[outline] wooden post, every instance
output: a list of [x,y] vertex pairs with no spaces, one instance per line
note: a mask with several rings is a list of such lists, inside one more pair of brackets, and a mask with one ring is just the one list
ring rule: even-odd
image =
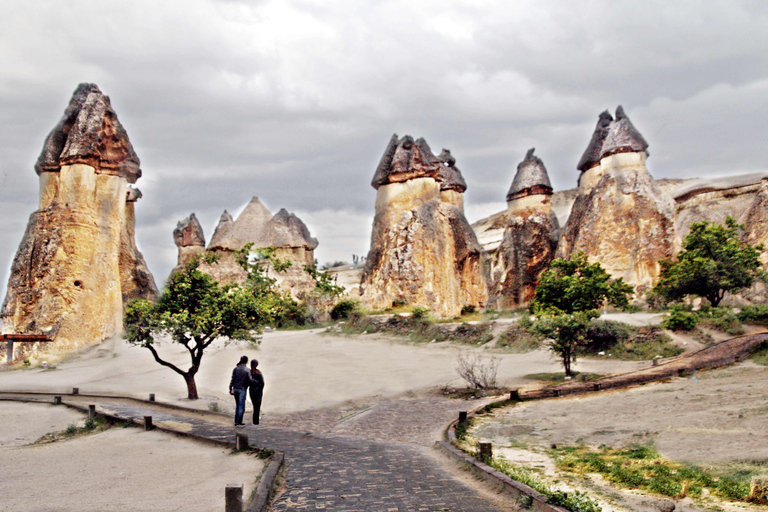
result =
[[89,404],[88,409],[89,407],[89,418],[95,418],[96,416],[96,405],[94,404]]
[[54,397],[53,401],[54,405],[61,405],[62,401],[62,397],[60,396],[54,396]]
[[492,443],[488,442],[478,442],[477,447],[478,458],[484,461],[488,461],[492,459]]
[[154,393],[150,393],[149,396],[149,401],[151,402],[155,402],[155,395]]
[[514,389],[510,391],[510,396],[509,400],[512,401],[519,401],[520,399],[519,389]]
[[595,383],[593,386],[595,391],[600,391],[602,387],[600,383]]
[[149,431],[153,429],[152,416],[144,416],[144,429],[145,431]]
[[74,387],[72,391],[72,395],[79,395],[79,388],[75,387]]
[[11,340],[7,340],[6,344],[7,352],[7,363],[10,364],[13,362],[13,343],[15,343]]
[[227,484],[225,490],[225,512],[243,512],[243,484]]
[[237,451],[240,451],[248,449],[249,443],[247,434],[240,433],[236,433],[236,440],[235,447]]
[[554,396],[556,397],[560,397],[561,395],[561,390],[557,389],[555,389],[554,392]]
[[460,411],[459,414],[458,421],[458,425],[466,425],[468,421],[468,415],[467,411]]

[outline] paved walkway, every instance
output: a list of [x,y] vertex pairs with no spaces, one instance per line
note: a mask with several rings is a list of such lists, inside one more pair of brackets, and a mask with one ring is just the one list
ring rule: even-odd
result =
[[[459,408],[466,408],[466,402],[437,399],[428,399],[379,404],[340,421],[331,421],[332,413],[320,411],[306,414],[292,426],[248,426],[237,430],[248,434],[251,445],[284,452],[286,460],[286,490],[273,505],[275,511],[303,510],[356,511],[494,512],[513,509],[500,508],[441,466],[428,446],[434,442],[433,433],[451,419]],[[72,396],[63,396],[64,403],[96,404],[98,410],[127,419],[152,415],[154,424],[210,439],[233,441],[235,429],[225,416],[165,408],[158,404],[145,404],[128,400]],[[316,419],[326,418],[311,432],[306,428],[314,415]],[[290,423],[291,416],[274,418],[269,423]],[[410,436],[414,438],[418,444],[397,442]]]

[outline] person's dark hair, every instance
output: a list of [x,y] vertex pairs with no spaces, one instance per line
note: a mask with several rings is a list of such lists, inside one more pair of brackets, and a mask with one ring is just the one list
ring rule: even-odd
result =
[[254,359],[252,359],[250,364],[252,369],[254,369],[258,367],[258,360]]
[[248,357],[244,355],[240,358],[238,365],[239,364],[247,364],[248,362]]

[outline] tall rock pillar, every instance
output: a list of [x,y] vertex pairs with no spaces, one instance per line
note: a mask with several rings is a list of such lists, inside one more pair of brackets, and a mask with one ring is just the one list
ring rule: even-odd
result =
[[488,300],[479,244],[459,205],[448,194],[441,199],[441,184],[447,175],[458,173],[458,169],[435,156],[425,141],[406,136],[401,139],[395,134],[390,141],[373,178],[372,185],[377,190],[376,205],[370,248],[361,282],[361,293],[363,304],[372,309],[390,308],[395,300],[430,308],[435,315],[446,317],[457,316],[465,305],[482,306]]
[[557,257],[569,257],[577,251],[584,251],[592,262],[597,261],[614,277],[621,277],[636,288],[638,296],[648,290],[659,277],[661,259],[672,257],[676,248],[675,208],[673,199],[658,187],[646,168],[648,144],[619,106],[614,119],[607,111],[601,114],[591,140],[578,166],[581,172],[579,192],[559,241]]
[[524,305],[532,298],[541,273],[548,269],[556,250],[559,231],[559,225],[551,204],[552,189],[546,168],[541,160],[535,156],[533,147],[527,153],[525,158],[517,167],[517,171],[506,197],[508,220],[499,249],[490,258],[489,304],[495,309],[508,309]]
[[124,296],[152,296],[156,291],[153,280],[136,248],[133,236],[133,204],[139,193],[129,191],[128,185],[141,177],[140,162],[107,97],[93,84],[81,84],[76,90],[62,118],[47,138],[35,168],[40,180],[39,209],[32,214],[12,266],[7,295],[2,308],[3,330],[8,333],[44,333],[54,338],[54,348],[74,348],[103,340],[121,331]]

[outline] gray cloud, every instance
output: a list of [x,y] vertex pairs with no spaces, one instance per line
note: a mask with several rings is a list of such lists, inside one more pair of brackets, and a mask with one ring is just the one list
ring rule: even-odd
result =
[[424,136],[435,150],[450,148],[469,185],[466,197],[470,216],[504,203],[503,196],[525,151],[534,145],[549,170],[556,190],[576,186],[576,162],[588,141],[599,111],[622,104],[651,145],[649,166],[656,177],[688,177],[764,170],[768,75],[768,7],[757,1],[668,2],[398,1],[361,2],[347,1],[210,1],[109,3],[74,0],[64,3],[9,3],[0,22],[0,227],[5,244],[0,248],[4,286],[11,258],[37,200],[37,182],[32,167],[47,132],[55,125],[77,83],[94,80],[110,98],[142,161],[144,199],[137,204],[138,240],[157,279],[162,281],[176,258],[171,233],[176,221],[195,210],[209,237],[222,209],[236,210],[257,194],[274,212],[282,206],[300,214],[320,241],[319,260],[346,259],[367,249],[374,195],[368,182],[391,133]]

